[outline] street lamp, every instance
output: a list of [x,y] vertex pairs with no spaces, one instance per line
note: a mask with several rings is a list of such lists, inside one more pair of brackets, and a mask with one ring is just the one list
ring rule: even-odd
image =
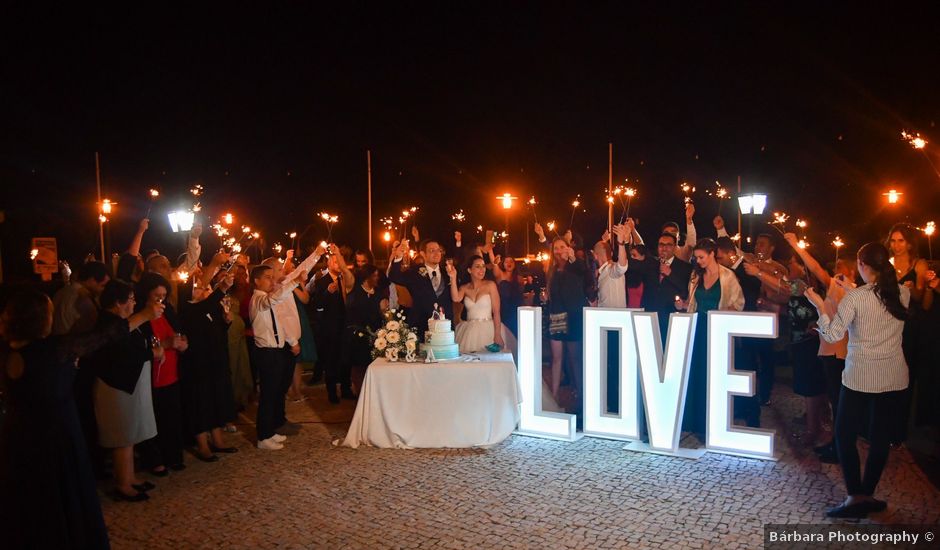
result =
[[749,224],[748,235],[748,242],[750,242],[750,234],[754,231],[752,230],[753,222],[753,216],[763,214],[767,204],[767,195],[763,193],[750,193],[741,195],[738,198],[739,208],[742,215],[752,215],[748,217]]
[[195,214],[191,211],[172,211],[168,213],[168,218],[171,229],[174,233],[187,232],[191,230],[194,223]]
[[767,195],[762,193],[753,193],[751,194],[742,195],[738,197],[739,207],[742,214],[749,214],[762,215],[765,209],[767,202]]
[[504,211],[505,228],[503,233],[505,241],[504,244],[504,253],[507,257],[509,254],[509,240],[508,225],[509,211],[512,207],[513,201],[518,199],[509,193],[505,193],[502,195],[495,198],[501,201],[502,207]]
[[882,194],[882,195],[887,197],[888,204],[898,204],[900,197],[903,193],[899,192],[894,189],[892,189],[887,192]]

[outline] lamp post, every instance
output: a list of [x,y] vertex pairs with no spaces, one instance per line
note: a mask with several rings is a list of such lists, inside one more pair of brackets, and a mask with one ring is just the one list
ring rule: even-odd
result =
[[896,204],[899,202],[901,194],[904,194],[894,189],[890,189],[888,192],[881,194],[886,197],[889,204]]
[[739,209],[742,215],[749,215],[748,241],[753,230],[753,216],[763,214],[767,204],[767,195],[763,193],[750,193],[738,196]]
[[513,201],[517,199],[517,197],[513,196],[509,193],[505,193],[502,195],[497,197],[501,202],[504,213],[504,219],[505,223],[504,228],[505,237],[504,246],[504,255],[509,257],[509,235],[508,226],[509,212],[512,207]]
[[173,233],[187,232],[191,230],[194,223],[195,215],[191,210],[189,211],[172,211],[168,213],[168,220]]
[[108,254],[105,245],[105,223],[109,221],[109,217],[113,211],[113,208],[117,203],[106,198],[99,201],[99,214],[98,218],[99,224],[99,235],[102,259],[103,262],[107,262]]

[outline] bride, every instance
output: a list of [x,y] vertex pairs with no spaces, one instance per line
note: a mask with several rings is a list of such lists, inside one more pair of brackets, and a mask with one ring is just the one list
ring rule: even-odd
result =
[[[515,358],[517,349],[516,340],[511,331],[500,321],[500,299],[496,283],[485,279],[486,266],[482,256],[475,255],[470,258],[468,271],[471,277],[470,282],[459,287],[451,285],[451,297],[454,302],[463,301],[468,320],[458,324],[456,328],[456,338],[461,353],[485,352],[488,345],[495,344],[503,351],[510,351]],[[542,411],[565,412],[555,400],[548,386],[542,379]],[[451,281],[456,281],[457,272],[452,262],[448,261],[446,269]]]
[[[500,300],[497,285],[493,282],[485,279],[486,266],[482,257],[478,255],[470,257],[468,271],[471,277],[470,282],[460,286],[450,285],[451,297],[454,302],[463,301],[468,320],[458,323],[456,330],[456,339],[461,353],[475,353],[491,351],[486,348],[494,344],[502,351],[515,352],[516,346],[515,338],[506,326],[502,324],[500,316]],[[452,263],[447,263],[447,272],[452,281],[456,280],[457,272]]]

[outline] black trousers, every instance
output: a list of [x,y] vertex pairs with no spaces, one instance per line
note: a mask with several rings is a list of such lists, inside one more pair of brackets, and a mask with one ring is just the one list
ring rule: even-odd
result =
[[[901,405],[904,399],[904,390],[879,393],[868,393],[855,391],[842,385],[835,427],[836,446],[848,495],[873,495],[889,456],[891,440]],[[856,445],[857,437],[867,431],[870,444],[863,477],[860,469],[860,459]]]
[[144,467],[150,468],[183,464],[182,410],[180,388],[179,381],[167,386],[152,389],[152,400],[157,430],[157,435],[153,438],[142,443],[138,447]]
[[292,373],[294,358],[289,347],[275,348],[262,348],[258,347],[254,355],[256,359],[260,389],[259,404],[256,423],[258,441],[267,439],[274,435],[276,430],[284,423],[285,415],[285,394],[290,385],[289,379],[285,387],[285,379],[289,364]]
[[819,356],[823,365],[824,373],[826,380],[826,393],[831,406],[833,417],[837,415],[840,394],[842,387],[841,379],[845,364],[845,360],[837,358],[836,356]]
[[758,359],[758,365],[757,369],[758,377],[758,395],[761,403],[766,403],[770,401],[771,394],[775,379],[774,342],[776,340],[760,338],[762,339],[754,339],[755,352]]
[[[736,338],[734,352],[734,370],[757,372],[759,364],[758,346],[757,342],[761,339],[753,338]],[[760,377],[758,373],[757,380],[757,386],[755,395],[749,397],[743,396],[733,396],[734,417],[743,419],[748,427],[760,427]]]

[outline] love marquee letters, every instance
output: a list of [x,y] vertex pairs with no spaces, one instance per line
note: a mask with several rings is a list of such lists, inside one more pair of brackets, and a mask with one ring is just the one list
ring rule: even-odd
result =
[[[641,427],[640,400],[649,438],[649,451],[680,455],[679,443],[695,333],[697,314],[675,313],[670,316],[665,348],[661,340],[657,314],[634,309],[584,308],[584,399],[583,435],[632,441],[640,440]],[[734,337],[776,338],[778,318],[770,313],[711,311],[708,316],[706,451],[747,457],[774,459],[774,431],[733,425],[733,396],[752,396],[757,389],[754,372],[734,370]],[[523,398],[518,434],[574,441],[582,435],[577,432],[575,415],[541,411],[542,324],[540,307],[519,307],[518,362]],[[607,413],[607,344],[610,331],[619,337],[619,405],[617,414]]]

